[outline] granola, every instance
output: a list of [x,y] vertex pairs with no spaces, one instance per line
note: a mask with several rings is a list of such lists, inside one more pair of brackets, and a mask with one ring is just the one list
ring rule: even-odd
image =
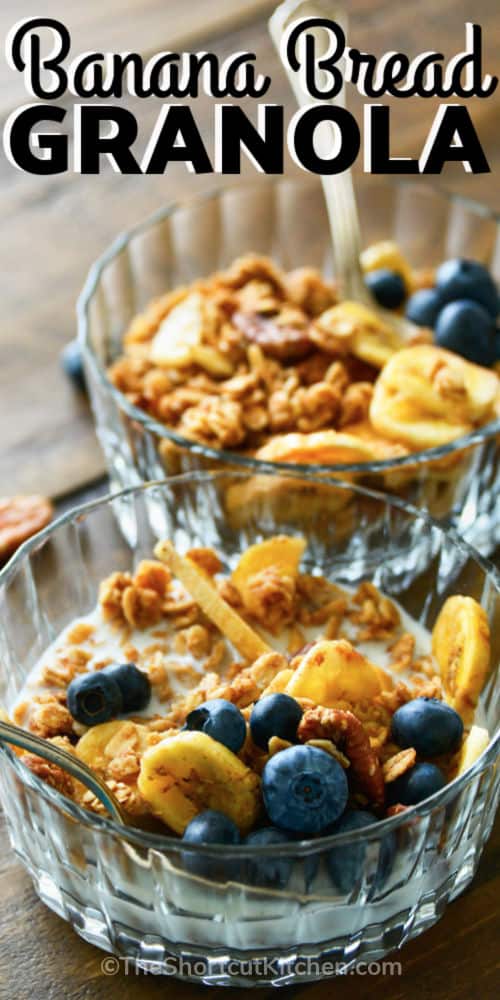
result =
[[[225,571],[223,554],[208,548],[189,549],[183,558],[165,541],[156,546],[159,558],[142,561],[133,572],[113,572],[101,583],[97,610],[69,626],[42,658],[11,712],[15,721],[37,735],[65,747],[89,764],[113,790],[131,817],[182,833],[187,823],[204,807],[223,809],[244,831],[259,825],[262,815],[261,780],[269,761],[300,745],[326,753],[347,775],[350,807],[369,807],[375,816],[395,815],[405,804],[394,800],[404,777],[430,761],[448,778],[455,776],[466,747],[430,755],[394,740],[393,719],[399,709],[431,699],[434,705],[456,696],[467,707],[476,699],[485,675],[487,627],[482,609],[466,597],[449,598],[440,613],[432,637],[370,581],[362,581],[356,590],[333,583],[320,574],[301,572],[300,560],[305,548],[304,539],[278,535],[248,548],[231,574]],[[114,711],[106,721],[83,721],[72,693],[84,678],[111,677],[116,664],[131,660],[119,669],[138,671],[147,687],[147,700],[126,712]],[[267,696],[285,694],[295,706],[299,720],[291,736],[276,733],[262,746],[252,726],[253,713]],[[235,711],[245,737],[234,751],[193,724],[192,712],[216,701]],[[26,753],[21,759],[37,776],[90,811],[103,811],[93,795],[56,767]],[[231,608],[230,625],[218,617],[221,609]],[[459,650],[453,643],[450,624],[461,638]]]
[[[266,257],[249,254],[236,260],[229,269],[169,293],[154,302],[132,322],[124,337],[122,354],[108,370],[112,382],[134,404],[183,437],[217,449],[243,451],[264,460],[301,462],[369,461],[401,456],[447,442],[494,419],[498,410],[500,381],[494,370],[469,362],[457,354],[434,345],[432,331],[420,326],[406,343],[372,308],[339,299],[338,287],[311,266],[285,273]],[[403,276],[406,290],[426,288],[435,280],[434,272],[413,272],[396,246],[385,242],[367,249],[361,261],[368,273],[387,266]],[[326,432],[331,450],[342,432],[352,439],[353,455],[329,453],[321,438]],[[306,437],[298,456],[291,453],[288,436],[296,432]],[[170,458],[177,446],[164,441]]]

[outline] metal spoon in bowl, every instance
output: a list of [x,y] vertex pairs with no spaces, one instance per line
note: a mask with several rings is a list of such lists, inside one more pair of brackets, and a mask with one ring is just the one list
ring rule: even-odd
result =
[[[406,341],[420,329],[404,318],[379,306],[367,288],[360,265],[361,243],[360,227],[353,181],[352,171],[348,169],[338,175],[321,175],[321,179],[335,255],[336,269],[341,283],[343,298],[361,303],[379,315],[384,324]],[[347,26],[347,13],[329,0],[285,0],[275,11],[269,22],[270,35],[278,52],[285,32],[292,23],[300,19],[322,17],[338,23],[346,34]],[[345,107],[345,80],[337,97],[320,102],[315,99],[302,88],[300,76],[285,62],[284,67],[299,107],[327,104]],[[318,153],[326,159],[329,153],[333,128],[330,123],[324,122],[318,126],[316,134],[316,146]],[[307,30],[315,36],[317,52],[326,51],[325,42],[326,36],[324,28],[314,27]]]
[[77,757],[65,750],[35,735],[28,732],[6,720],[6,715],[0,708],[0,742],[9,744],[32,753],[58,766],[83,784],[95,795],[108,811],[113,819],[124,826],[131,825],[121,805],[102,779],[85,763]]

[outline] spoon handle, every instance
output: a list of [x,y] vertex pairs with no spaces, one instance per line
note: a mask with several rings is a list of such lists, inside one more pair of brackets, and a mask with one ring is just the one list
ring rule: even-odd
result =
[[124,825],[128,825],[125,813],[115,796],[97,774],[84,762],[69,752],[15,725],[0,718],[0,743],[7,743],[34,754],[58,766],[82,783],[96,796],[115,820]]
[[[342,285],[343,297],[370,304],[372,300],[363,280],[360,264],[361,238],[358,214],[351,169],[336,175],[320,175],[324,193],[335,257],[336,271]],[[329,0],[286,0],[276,9],[269,22],[269,32],[279,53],[283,35],[290,24],[299,19],[317,17],[327,18],[340,24],[345,34],[347,27],[347,13]],[[341,90],[336,97],[321,102],[315,99],[303,89],[300,76],[284,60],[284,67],[299,106],[304,107],[325,104],[340,107],[345,107],[345,87],[344,76]],[[325,159],[330,155],[334,131],[331,123],[323,122],[316,129],[316,149]],[[325,29],[317,26],[307,30],[315,36],[317,52],[326,51],[326,40]]]

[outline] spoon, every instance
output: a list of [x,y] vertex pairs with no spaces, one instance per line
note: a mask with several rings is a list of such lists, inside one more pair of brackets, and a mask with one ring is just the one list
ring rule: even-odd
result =
[[125,813],[117,799],[104,782],[86,763],[67,751],[35,735],[28,732],[8,721],[4,712],[0,708],[0,743],[7,743],[32,753],[58,766],[87,787],[102,803],[115,821],[126,826],[130,825]]
[[[340,279],[344,298],[363,304],[379,315],[381,320],[406,341],[419,330],[414,324],[402,317],[379,306],[367,288],[360,265],[361,237],[352,171],[348,169],[337,175],[321,175],[321,179],[335,255],[337,273]],[[282,40],[287,28],[294,22],[301,19],[322,17],[338,23],[346,34],[347,27],[347,14],[328,0],[285,0],[276,10],[269,21],[270,35],[279,54]],[[298,104],[302,107],[324,104],[340,107],[345,107],[345,77],[341,89],[335,98],[318,101],[303,89],[300,76],[283,60],[285,70]],[[315,137],[315,145],[320,156],[328,159],[333,133],[333,124],[325,122],[318,126]],[[325,29],[317,27],[307,29],[315,38],[317,52],[326,51],[325,40]],[[319,84],[326,73],[322,70],[317,70]]]

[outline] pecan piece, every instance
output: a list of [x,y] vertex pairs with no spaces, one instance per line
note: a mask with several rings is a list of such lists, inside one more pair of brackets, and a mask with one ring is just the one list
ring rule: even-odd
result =
[[10,498],[0,498],[0,562],[12,554],[18,546],[44,527],[50,522],[54,510],[49,500],[41,496],[33,496],[18,496]]
[[368,734],[359,720],[351,711],[319,706],[305,711],[298,728],[298,737],[301,742],[307,742],[312,739],[330,739],[338,746],[349,760],[351,765],[351,772],[359,788],[375,806],[381,806],[384,801],[384,778],[379,758],[371,746]]
[[300,359],[306,356],[314,346],[309,336],[307,329],[290,325],[278,325],[273,319],[262,316],[257,313],[245,313],[237,310],[232,317],[232,322],[244,335],[247,340],[258,345],[269,356],[281,360],[291,360]]

